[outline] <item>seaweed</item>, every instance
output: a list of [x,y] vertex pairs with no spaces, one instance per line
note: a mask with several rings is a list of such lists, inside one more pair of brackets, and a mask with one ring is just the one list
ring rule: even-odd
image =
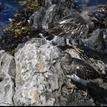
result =
[[24,4],[22,5],[23,9],[17,12],[11,20],[11,23],[3,30],[4,34],[0,40],[1,42],[1,48],[10,51],[8,50],[12,51],[16,48],[18,44],[22,42],[25,37],[28,36],[28,33],[31,32],[32,28],[32,23],[29,19],[34,12],[38,10],[40,6],[40,1],[42,0],[24,0],[20,2],[25,2],[21,4]]

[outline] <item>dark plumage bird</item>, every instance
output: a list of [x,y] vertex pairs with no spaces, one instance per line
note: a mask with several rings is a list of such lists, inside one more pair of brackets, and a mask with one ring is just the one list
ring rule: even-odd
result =
[[74,74],[69,77],[70,78],[72,79],[72,82],[73,80],[77,87],[79,86],[79,88],[81,84],[81,88],[82,90],[84,86],[90,96],[95,100],[93,101],[97,104],[101,104],[99,105],[103,104],[107,104],[107,90],[105,88],[101,87],[97,84],[88,80],[84,80],[78,77],[78,76]]
[[50,26],[48,32],[49,32],[57,36],[68,36],[74,38],[76,38],[80,36],[86,35],[89,31],[89,30],[94,28],[94,23],[91,21],[95,19],[92,17],[92,13],[87,11],[82,12],[81,14],[78,12],[75,11],[71,13],[72,14],[63,18],[59,21],[53,25]]
[[94,20],[96,20],[96,18],[92,15],[94,14],[88,11],[84,11],[80,13],[76,11],[73,10],[71,13],[71,15],[65,17],[60,20],[56,23],[55,23],[50,26],[49,27],[47,31],[52,34],[56,36],[63,37],[64,37],[67,45],[72,47],[73,48],[79,53],[80,53],[83,51],[79,49],[78,47],[79,43],[78,45],[78,39],[79,41],[83,38],[86,38],[87,34],[92,31],[93,31],[94,27],[95,29]]
[[79,77],[86,80],[90,79],[94,79],[102,77],[101,76],[100,72],[98,71],[89,64],[79,59],[74,58],[73,59],[69,53],[64,53],[63,55],[62,53],[61,64],[61,65],[65,73],[65,75],[67,75],[72,76],[70,75],[75,74]]

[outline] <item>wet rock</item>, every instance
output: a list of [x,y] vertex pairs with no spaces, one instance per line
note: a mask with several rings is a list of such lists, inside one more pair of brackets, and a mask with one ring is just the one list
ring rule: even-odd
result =
[[83,39],[84,46],[89,47],[89,48],[98,52],[100,52],[104,51],[104,45],[105,47],[103,36],[103,31],[100,29],[96,29],[96,30],[91,33],[93,34],[90,34],[88,38],[84,40]]
[[98,5],[95,12],[94,12],[96,19],[97,17],[99,27],[102,28],[100,27],[104,28],[107,28],[107,4],[102,4],[104,5]]
[[105,47],[104,52],[107,53],[107,29],[105,29],[103,33],[103,37],[105,45]]
[[100,60],[92,59],[91,57],[90,61],[91,59],[90,65],[91,65],[97,69],[101,74],[106,75],[106,72],[107,64]]
[[95,106],[94,100],[87,95],[86,94],[88,93],[84,92],[86,91],[80,90],[72,83],[68,83],[70,84],[67,84],[63,86],[61,92],[62,90],[62,94],[59,99],[61,107],[62,106],[66,106],[64,105],[69,106],[89,106],[87,105],[91,106]]
[[105,45],[107,45],[107,29],[105,29],[103,33],[103,38],[105,42]]
[[52,43],[53,45],[61,47],[62,45],[62,47],[66,46],[66,42],[64,38],[64,37],[53,36],[55,37],[52,39]]
[[81,59],[81,58],[78,52],[77,52],[73,49],[67,49],[65,52],[69,53],[71,56],[71,57],[79,59]]
[[14,89],[15,72],[15,62],[13,56],[10,55],[4,51],[1,50],[0,53],[0,105],[3,106],[10,106],[14,105],[13,101]]
[[98,86],[98,85],[95,84],[90,82],[90,83],[87,84],[87,86],[89,93],[93,98],[96,102],[101,102],[99,103],[107,104],[107,90],[103,88]]

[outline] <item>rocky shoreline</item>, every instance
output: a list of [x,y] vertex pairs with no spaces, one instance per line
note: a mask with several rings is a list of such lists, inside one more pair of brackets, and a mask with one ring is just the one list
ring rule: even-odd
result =
[[75,1],[71,0],[28,0],[27,2],[23,2],[24,9],[20,12],[15,15],[10,26],[4,29],[4,36],[0,40],[0,91],[0,105],[3,106],[97,106],[95,105],[103,106],[107,105],[107,42],[107,4],[96,7],[96,10],[92,11],[85,10],[82,11],[79,6]]

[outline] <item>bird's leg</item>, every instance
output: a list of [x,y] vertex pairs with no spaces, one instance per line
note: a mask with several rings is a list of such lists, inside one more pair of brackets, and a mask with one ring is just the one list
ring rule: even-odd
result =
[[76,48],[74,41],[73,43],[69,43],[69,39],[67,39],[66,42],[67,45],[70,46],[75,49],[76,52],[80,54],[84,52],[83,50],[77,47]]
[[86,96],[87,98],[88,94],[88,91],[87,90],[85,91],[82,90],[82,95]]
[[72,47],[76,50],[76,52],[80,54],[84,52],[85,51],[73,45]]
[[47,42],[46,37],[44,37],[42,33],[39,33],[39,36],[45,40],[45,42],[46,40]]

